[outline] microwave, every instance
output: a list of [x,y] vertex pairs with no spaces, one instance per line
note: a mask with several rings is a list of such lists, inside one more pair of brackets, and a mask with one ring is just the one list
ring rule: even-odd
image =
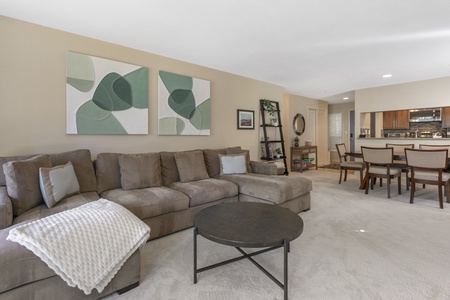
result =
[[429,108],[427,109],[416,109],[410,110],[410,122],[430,122],[441,121],[441,108]]

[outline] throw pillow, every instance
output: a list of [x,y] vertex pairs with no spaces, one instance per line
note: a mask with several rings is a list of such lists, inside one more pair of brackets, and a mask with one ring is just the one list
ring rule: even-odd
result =
[[209,178],[206,168],[204,160],[203,151],[197,149],[197,151],[175,152],[174,155],[177,167],[181,182],[189,182]]
[[120,168],[122,189],[127,190],[154,187],[158,187],[162,185],[161,172],[160,157],[159,153],[144,153],[140,154],[119,154],[119,164]]
[[50,168],[41,167],[39,170],[39,179],[41,191],[43,197],[46,204],[48,208],[52,208],[56,203],[63,199],[76,194],[80,193],[80,186],[74,170],[74,168],[71,162],[66,163],[68,164],[57,166]]
[[245,150],[234,147],[235,148],[227,148],[226,153],[227,155],[232,154],[244,154],[246,159],[246,165],[247,173],[251,173],[252,171],[250,163],[250,157],[249,150]]
[[39,155],[29,159],[18,161],[11,161],[3,165],[3,169],[7,188],[7,192],[11,200],[13,207],[13,213],[14,217],[18,216],[30,209],[44,202],[41,194],[39,182],[39,167],[51,167],[51,163],[48,155]]
[[224,155],[219,154],[220,168],[220,175],[229,174],[243,174],[247,173],[246,163],[246,159],[244,154],[240,154]]

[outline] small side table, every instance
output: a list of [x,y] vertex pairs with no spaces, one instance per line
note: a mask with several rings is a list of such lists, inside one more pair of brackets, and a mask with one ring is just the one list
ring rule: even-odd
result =
[[[310,168],[315,166],[316,171],[318,168],[318,161],[317,146],[301,146],[299,147],[291,147],[290,155],[291,165],[291,171],[299,171],[300,173]],[[300,162],[298,168],[294,163],[294,156],[299,156],[300,158]],[[315,158],[314,163],[309,162],[309,155],[311,154],[315,154]],[[304,160],[308,158],[308,161],[304,167]]]

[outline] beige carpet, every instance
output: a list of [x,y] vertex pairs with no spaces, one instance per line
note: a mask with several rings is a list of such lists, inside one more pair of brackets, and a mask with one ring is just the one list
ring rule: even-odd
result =
[[[313,179],[312,210],[300,214],[305,223],[304,233],[292,243],[289,258],[289,299],[450,299],[450,204],[445,204],[444,211],[438,208],[436,187],[418,190],[416,204],[410,205],[408,194],[397,195],[396,184],[392,186],[391,199],[386,199],[386,188],[377,187],[367,195],[357,189],[358,181],[354,175],[349,175],[350,179],[341,185],[337,184],[339,173],[312,170],[291,176],[304,176]],[[140,286],[120,296],[114,294],[107,299],[133,300],[142,299],[209,299],[213,300],[270,299],[283,299],[283,291],[252,264],[245,260],[201,273],[197,284],[193,284],[192,265],[193,258],[192,228],[148,243],[142,251],[142,281]],[[237,256],[237,251],[233,248],[216,244],[199,237],[199,267]],[[278,278],[282,279],[282,249],[256,256],[257,261],[264,265]]]

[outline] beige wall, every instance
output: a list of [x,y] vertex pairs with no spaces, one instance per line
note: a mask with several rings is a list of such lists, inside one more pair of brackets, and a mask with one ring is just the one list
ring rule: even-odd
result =
[[[283,95],[282,87],[183,62],[136,50],[43,27],[0,16],[0,60],[1,64],[0,79],[0,99],[1,103],[0,116],[0,156],[37,153],[51,153],[82,148],[89,148],[94,156],[101,152],[147,152],[165,150],[180,150],[200,148],[215,148],[239,145],[250,150],[252,159],[257,159],[259,154],[259,98],[266,98],[281,102]],[[142,66],[149,67],[149,135],[114,136],[110,135],[66,135],[65,88],[65,55],[68,50]],[[157,75],[159,70],[210,80],[211,84],[211,136],[157,136]],[[236,130],[237,108],[255,111],[255,130]]]
[[[304,116],[306,125],[304,134],[299,137],[300,145],[304,145],[306,140],[315,140],[318,147],[319,154],[318,157],[320,165],[329,163],[328,138],[328,102],[309,98],[290,94],[285,94],[283,100],[283,104],[285,108],[285,117],[286,121],[284,121],[283,133],[286,143],[286,148],[289,149],[293,144],[293,140],[296,135],[293,129],[293,118],[298,112]],[[312,111],[316,112],[316,131],[315,133],[309,125],[310,123],[310,115]],[[290,157],[288,157],[288,161],[290,161]]]

